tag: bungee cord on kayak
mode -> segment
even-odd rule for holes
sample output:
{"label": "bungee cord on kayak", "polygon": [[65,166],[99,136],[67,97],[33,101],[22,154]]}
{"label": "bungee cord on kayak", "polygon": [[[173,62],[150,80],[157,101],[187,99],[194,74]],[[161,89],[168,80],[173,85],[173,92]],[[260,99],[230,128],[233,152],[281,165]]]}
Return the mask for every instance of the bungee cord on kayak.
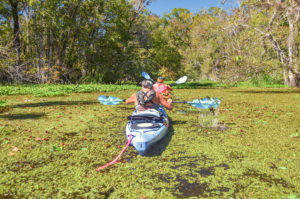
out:
{"label": "bungee cord on kayak", "polygon": [[96,169],[96,171],[99,171],[113,164],[117,163],[118,160],[123,154],[129,146],[131,142],[132,138],[132,135],[130,135],[128,139],[128,141],[126,145],[117,157],[112,161]]}

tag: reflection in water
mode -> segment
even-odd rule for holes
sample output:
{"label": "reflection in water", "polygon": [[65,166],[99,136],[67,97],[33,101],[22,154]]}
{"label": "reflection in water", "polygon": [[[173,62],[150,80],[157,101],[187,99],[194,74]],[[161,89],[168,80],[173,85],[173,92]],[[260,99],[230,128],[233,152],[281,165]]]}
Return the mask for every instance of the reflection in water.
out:
{"label": "reflection in water", "polygon": [[218,121],[217,116],[219,111],[217,110],[219,109],[199,109],[199,115],[198,120],[201,127],[211,127],[218,126]]}

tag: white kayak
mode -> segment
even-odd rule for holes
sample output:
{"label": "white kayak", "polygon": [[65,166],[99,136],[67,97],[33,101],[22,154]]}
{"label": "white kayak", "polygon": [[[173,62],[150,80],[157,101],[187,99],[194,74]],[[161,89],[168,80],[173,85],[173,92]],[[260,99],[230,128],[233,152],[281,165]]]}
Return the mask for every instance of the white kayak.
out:
{"label": "white kayak", "polygon": [[132,115],[128,117],[128,123],[126,126],[126,136],[128,140],[130,135],[132,135],[131,145],[138,151],[140,155],[145,155],[149,147],[161,139],[166,135],[169,125],[169,121],[167,116],[163,108],[159,106],[159,110],[151,109],[140,112],[134,111]]}

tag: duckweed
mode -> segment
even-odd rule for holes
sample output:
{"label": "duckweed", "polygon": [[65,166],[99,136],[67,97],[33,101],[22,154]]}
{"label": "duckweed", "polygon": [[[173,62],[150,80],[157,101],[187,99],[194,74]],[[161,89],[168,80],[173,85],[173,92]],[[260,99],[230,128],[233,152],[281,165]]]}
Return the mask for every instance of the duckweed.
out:
{"label": "duckweed", "polygon": [[222,102],[218,111],[218,122],[223,128],[204,127],[200,125],[197,110],[185,104],[174,104],[174,111],[167,111],[171,124],[167,136],[153,146],[146,156],[139,156],[133,147],[129,147],[118,163],[96,173],[96,169],[115,158],[126,144],[125,133],[126,118],[133,110],[133,105],[104,106],[97,102],[97,95],[111,95],[124,99],[130,96],[136,90],[89,93],[75,93],[64,96],[42,97],[35,97],[31,95],[0,96],[0,100],[6,100],[13,109],[0,114],[0,173],[0,198],[143,198],[275,198],[298,198],[300,194],[300,141],[298,137],[300,126],[300,109],[296,108],[299,104],[299,89],[287,89],[239,88],[223,89],[219,88],[207,89],[182,89],[173,91],[184,101],[209,96],[222,98]]}

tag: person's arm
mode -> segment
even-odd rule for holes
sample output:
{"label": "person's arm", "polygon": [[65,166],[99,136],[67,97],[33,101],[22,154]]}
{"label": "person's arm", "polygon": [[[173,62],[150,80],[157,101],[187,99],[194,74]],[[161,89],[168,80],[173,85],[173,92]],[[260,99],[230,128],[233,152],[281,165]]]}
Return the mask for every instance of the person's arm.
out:
{"label": "person's arm", "polygon": [[173,91],[171,90],[173,90],[170,85],[167,85],[167,90]]}
{"label": "person's arm", "polygon": [[128,104],[135,103],[136,96],[135,92],[130,98],[126,99],[125,104]]}
{"label": "person's arm", "polygon": [[163,96],[159,94],[155,96],[158,97],[160,104],[162,105],[169,110],[172,110],[172,107],[171,102],[167,102],[163,97]]}

